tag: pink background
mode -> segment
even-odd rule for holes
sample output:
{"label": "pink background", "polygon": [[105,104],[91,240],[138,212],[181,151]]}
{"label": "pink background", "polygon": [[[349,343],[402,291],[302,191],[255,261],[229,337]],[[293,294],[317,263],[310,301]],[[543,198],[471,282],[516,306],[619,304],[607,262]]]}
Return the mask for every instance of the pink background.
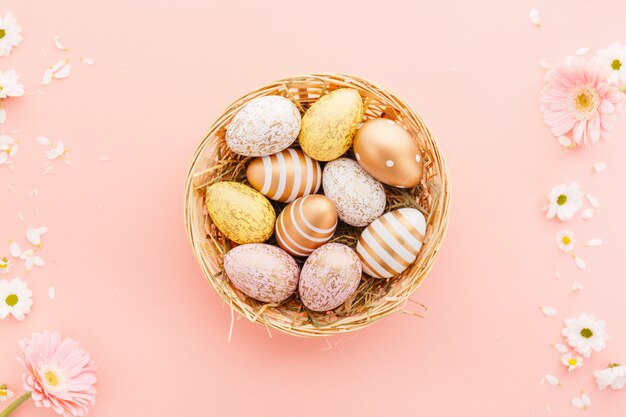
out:
{"label": "pink background", "polygon": [[[624,416],[626,392],[598,391],[590,373],[612,361],[626,362],[625,271],[624,265],[626,118],[621,119],[613,141],[579,152],[563,153],[542,122],[537,103],[543,75],[537,63],[544,58],[555,62],[581,47],[603,48],[614,40],[626,41],[624,1],[546,0],[507,2],[499,0],[405,2],[317,1],[78,0],[56,2],[3,0],[0,13],[12,10],[24,28],[24,42],[7,58],[0,58],[0,69],[17,69],[29,95],[7,102],[8,121],[2,128],[21,142],[15,161],[15,193],[7,188],[14,174],[0,165],[0,242],[15,238],[25,247],[25,227],[48,225],[41,254],[48,266],[24,275],[21,264],[15,271],[33,287],[35,304],[26,321],[0,320],[0,379],[21,393],[17,340],[44,329],[55,329],[80,341],[99,365],[99,395],[91,416],[242,416],[246,415],[349,416],[547,416],[575,416],[569,400],[583,388],[594,401],[586,416]],[[316,71],[337,71],[358,74],[399,93],[421,113],[436,134],[447,159],[453,184],[452,213],[448,237],[431,275],[413,297],[431,308],[426,320],[396,314],[361,332],[328,339],[299,339],[274,332],[271,339],[263,328],[238,318],[229,344],[230,312],[204,280],[187,242],[182,219],[182,189],[190,157],[210,124],[228,104],[251,89],[278,77]],[[558,341],[563,319],[584,312],[606,319],[613,338],[604,352],[594,353],[583,368],[568,374],[550,344]],[[592,220],[576,219],[565,225],[545,220],[540,210],[551,186],[576,180],[603,203]],[[43,176],[44,149],[34,141],[37,134],[64,141],[70,149],[72,166],[54,161],[56,174]],[[562,227],[574,230],[579,241],[577,252],[590,266],[582,273],[556,248],[554,234]],[[46,67],[65,57],[72,59],[73,75],[46,87],[38,85]],[[54,415],[29,403],[14,414],[21,417]],[[538,29],[529,24],[528,11],[538,7],[544,24]],[[539,383],[546,372],[560,377],[562,388]],[[539,305],[554,305],[560,314],[549,319],[538,311]],[[583,243],[594,236],[605,239],[603,248],[583,248]],[[54,49],[54,35],[79,52],[64,52]],[[600,175],[592,173],[591,164],[603,160],[610,167]],[[574,280],[586,288],[575,295],[568,292]],[[91,68],[78,60],[85,54],[97,60]],[[48,284],[56,286],[56,300],[47,299]],[[1,244],[0,255],[8,254],[8,244]]]}

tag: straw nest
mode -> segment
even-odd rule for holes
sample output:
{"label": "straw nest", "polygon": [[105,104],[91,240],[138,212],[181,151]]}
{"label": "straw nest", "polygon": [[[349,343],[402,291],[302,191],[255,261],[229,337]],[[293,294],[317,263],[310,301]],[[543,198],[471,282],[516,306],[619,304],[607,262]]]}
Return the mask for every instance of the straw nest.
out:
{"label": "straw nest", "polygon": [[[213,124],[195,152],[186,180],[184,202],[184,213],[187,232],[195,255],[208,281],[230,307],[253,322],[297,336],[323,336],[343,333],[360,329],[390,314],[398,311],[420,316],[420,312],[407,308],[410,297],[431,269],[446,232],[449,206],[449,189],[444,160],[435,139],[421,117],[402,99],[373,83],[358,77],[340,74],[310,74],[282,79],[263,86],[251,92],[230,105]],[[404,273],[389,279],[377,279],[364,275],[355,294],[342,305],[331,312],[319,313],[307,310],[298,298],[297,293],[281,304],[262,303],[246,296],[232,285],[223,271],[223,258],[233,244],[219,232],[207,214],[204,202],[204,194],[207,186],[220,181],[234,181],[246,183],[245,170],[250,159],[233,153],[227,146],[225,140],[226,128],[236,113],[249,101],[260,96],[279,95],[290,99],[303,114],[318,98],[332,90],[346,87],[358,90],[364,102],[364,120],[380,117],[390,118],[409,130],[423,152],[424,176],[422,183],[412,189],[406,190],[385,186],[387,197],[387,211],[403,207],[415,207],[423,212],[427,220],[427,229],[424,244],[415,262]],[[342,243],[354,248],[362,229],[341,223],[331,241]],[[278,214],[285,204],[272,202]],[[266,243],[276,244],[274,237]],[[425,310],[424,305],[414,302]]]}

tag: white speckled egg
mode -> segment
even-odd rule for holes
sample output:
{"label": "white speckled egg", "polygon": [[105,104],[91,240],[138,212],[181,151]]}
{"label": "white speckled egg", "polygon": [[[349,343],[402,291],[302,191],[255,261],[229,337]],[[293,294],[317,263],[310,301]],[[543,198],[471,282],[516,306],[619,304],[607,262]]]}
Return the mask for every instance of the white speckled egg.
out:
{"label": "white speckled egg", "polygon": [[345,245],[337,243],[328,243],[315,250],[309,257],[303,266],[299,286],[300,299],[307,308],[314,311],[326,311],[334,309],[346,301],[357,290],[361,277],[361,264],[357,255],[352,249]]}
{"label": "white speckled egg", "polygon": [[299,275],[299,269],[294,259],[282,249],[271,245],[259,243],[239,245],[229,251],[224,258],[224,270],[233,285],[249,296],[263,302],[282,302],[291,296],[297,288]]}
{"label": "white speckled egg", "polygon": [[356,161],[346,158],[340,158],[325,164],[322,177],[324,194],[335,203],[340,220],[354,226],[366,226],[381,215],[385,209],[386,201],[385,192],[381,183],[366,172]]}
{"label": "white speckled egg", "polygon": [[363,271],[370,276],[378,278],[388,278],[400,274],[414,262],[422,246],[426,231],[426,221],[424,216],[419,210],[412,208],[403,208],[389,212],[372,222],[362,233],[357,244],[357,253],[362,263]]}
{"label": "white speckled egg", "polygon": [[290,100],[280,96],[265,96],[251,100],[238,112],[228,126],[226,133],[226,142],[233,152],[247,156],[264,156],[284,150],[292,144],[298,136],[301,125],[301,116],[298,110]]}

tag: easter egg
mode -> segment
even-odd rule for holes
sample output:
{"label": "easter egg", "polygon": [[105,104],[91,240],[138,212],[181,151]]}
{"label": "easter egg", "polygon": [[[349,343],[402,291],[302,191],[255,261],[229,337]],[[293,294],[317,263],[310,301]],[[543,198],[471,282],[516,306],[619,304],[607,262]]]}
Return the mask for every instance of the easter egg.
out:
{"label": "easter egg", "polygon": [[359,94],[355,89],[343,88],[331,92],[318,99],[305,113],[302,119],[302,126],[299,137],[300,146],[306,154],[319,161],[328,161],[338,158],[348,150],[352,144],[353,138],[363,115],[363,104]]}
{"label": "easter egg", "polygon": [[301,196],[315,193],[320,189],[322,174],[320,164],[299,149],[289,148],[280,152],[252,160],[247,169],[246,175],[251,186],[272,200],[284,202],[290,202]]}
{"label": "easter egg", "polygon": [[224,257],[224,271],[234,286],[250,297],[265,302],[281,302],[290,297],[296,290],[299,277],[299,269],[294,259],[284,251],[277,247],[271,245],[259,243],[239,245],[229,251]]}
{"label": "easter egg", "polygon": [[409,133],[399,125],[388,119],[377,118],[367,121],[358,129],[354,139],[353,148],[357,162],[373,177],[386,184],[401,188],[408,188],[416,186],[422,180],[423,170],[423,164],[419,148]]}
{"label": "easter egg", "polygon": [[276,222],[275,233],[277,241],[280,247],[290,254],[296,256],[308,256],[317,248],[327,242],[333,235],[337,225],[337,211],[333,202],[325,196],[316,194],[299,198],[285,207],[278,217]]}
{"label": "easter egg", "polygon": [[207,188],[205,200],[208,213],[216,227],[229,239],[239,244],[264,242],[272,235],[275,219],[275,211],[267,198],[257,191],[245,185],[234,182],[218,182]]}
{"label": "easter egg", "polygon": [[355,252],[347,246],[339,243],[328,243],[315,250],[306,261],[302,268],[298,289],[301,301],[309,309],[315,311],[325,311],[334,309],[346,301],[357,290],[361,277],[361,264]]}
{"label": "easter egg", "polygon": [[296,139],[300,130],[301,118],[299,111],[291,101],[281,96],[265,96],[251,100],[236,114],[228,126],[226,133],[226,142],[232,151],[238,154],[246,156],[263,156],[278,152],[290,146]]}
{"label": "easter egg", "polygon": [[322,178],[324,194],[334,202],[338,212],[339,219],[353,226],[365,226],[377,218],[383,213],[386,203],[385,191],[381,183],[364,171],[356,161],[346,158],[340,158],[325,164]]}
{"label": "easter egg", "polygon": [[423,215],[419,210],[412,208],[402,208],[387,213],[370,224],[362,233],[357,244],[357,253],[361,261],[363,270],[368,275],[378,278],[388,278],[400,274],[415,260],[422,246],[426,230],[426,221]]}

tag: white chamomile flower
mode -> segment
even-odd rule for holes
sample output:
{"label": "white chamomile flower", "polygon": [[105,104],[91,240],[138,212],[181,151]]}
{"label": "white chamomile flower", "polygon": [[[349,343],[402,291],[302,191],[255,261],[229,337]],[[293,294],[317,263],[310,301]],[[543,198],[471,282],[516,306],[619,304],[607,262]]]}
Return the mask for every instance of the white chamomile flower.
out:
{"label": "white chamomile flower", "polygon": [[0,71],[0,99],[4,99],[10,97],[19,97],[25,94],[24,86],[19,82],[19,77],[15,70],[9,70],[4,72]]}
{"label": "white chamomile flower", "polygon": [[33,303],[32,298],[32,291],[29,289],[27,284],[19,278],[14,278],[10,281],[6,280],[0,280],[0,319],[4,319],[10,314],[14,316],[17,320],[23,320],[26,314],[28,314]]}
{"label": "white chamomile flower", "polygon": [[6,384],[2,384],[1,386],[0,384],[0,402],[5,402],[10,400],[14,398],[14,392],[9,389]]}
{"label": "white chamomile flower", "polygon": [[622,46],[619,42],[615,42],[609,45],[607,49],[599,50],[597,54],[597,61],[601,68],[608,72],[608,79],[609,83],[617,85],[626,84],[626,45]]}
{"label": "white chamomile flower", "polygon": [[581,393],[579,397],[573,397],[571,400],[571,404],[575,407],[579,409],[585,410],[591,406],[591,400],[589,396],[583,391],[581,391]]}
{"label": "white chamomile flower", "polygon": [[556,233],[556,241],[559,248],[562,252],[566,253],[571,252],[574,248],[575,244],[574,233],[568,230],[562,230]]}
{"label": "white chamomile flower", "polygon": [[0,166],[8,162],[10,158],[14,157],[18,151],[18,145],[15,139],[7,135],[0,134]]}
{"label": "white chamomile flower", "polygon": [[626,366],[615,363],[613,363],[609,365],[609,367],[604,369],[595,371],[594,374],[599,389],[602,390],[610,386],[614,390],[622,389],[626,384]]}
{"label": "white chamomile flower", "polygon": [[43,234],[45,234],[48,230],[49,229],[45,226],[41,226],[43,227],[33,228],[28,228],[26,233],[27,239],[32,245],[40,247],[42,246],[42,242],[41,238]]}
{"label": "white chamomile flower", "polygon": [[567,367],[570,372],[575,369],[583,366],[583,358],[580,356],[574,356],[571,352],[567,352],[562,355],[561,360],[562,364]]}
{"label": "white chamomile flower", "polygon": [[6,258],[8,257],[3,257],[1,258],[0,259],[0,275],[5,275],[11,272],[13,263],[13,260]]}
{"label": "white chamomile flower", "polygon": [[577,318],[571,318],[565,319],[565,327],[562,331],[562,335],[567,339],[568,345],[585,357],[590,357],[592,350],[599,351],[603,350],[606,346],[606,342],[610,337],[605,330],[606,322],[603,320],[596,320],[594,315],[588,314],[582,314]]}
{"label": "white chamomile flower", "polygon": [[3,19],[0,15],[0,56],[9,56],[12,48],[18,46],[22,42],[23,38],[21,34],[22,28],[17,24],[17,20],[13,17],[12,12],[9,11]]}
{"label": "white chamomile flower", "polygon": [[576,180],[569,185],[559,185],[553,188],[548,195],[549,201],[549,205],[545,208],[547,209],[546,218],[552,219],[556,216],[562,221],[570,220],[582,206],[583,194]]}

